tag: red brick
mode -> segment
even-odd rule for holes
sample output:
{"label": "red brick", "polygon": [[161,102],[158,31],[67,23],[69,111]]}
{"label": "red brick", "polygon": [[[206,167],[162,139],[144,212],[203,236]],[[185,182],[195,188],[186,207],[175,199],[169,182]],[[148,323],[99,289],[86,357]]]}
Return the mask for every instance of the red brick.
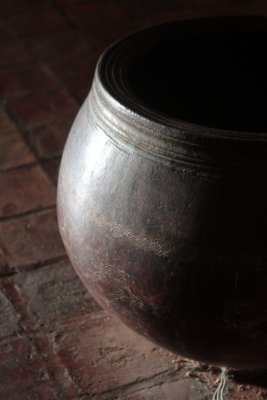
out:
{"label": "red brick", "polygon": [[43,170],[37,165],[32,166],[11,171],[2,172],[0,176],[0,193],[2,193],[0,200],[0,218],[15,215],[36,209],[40,209],[49,206],[54,205],[56,200],[55,192],[55,188],[51,181],[47,177]]}
{"label": "red brick", "polygon": [[[117,4],[126,11],[128,15],[136,17],[144,16],[150,14],[150,15],[160,9],[164,14],[164,9],[168,8],[169,5],[175,3],[177,4],[177,0],[165,0],[164,3],[160,0],[149,0],[143,1],[142,6],[143,7],[140,7],[140,3],[132,1],[133,0],[116,0]],[[178,4],[183,4],[186,0],[180,0]]]}
{"label": "red brick", "polygon": [[41,33],[50,33],[62,29],[67,28],[68,26],[63,16],[58,11],[54,9],[40,10],[29,9],[28,11],[20,14],[13,15],[8,18],[8,22],[17,36],[21,37],[24,36],[33,35]]}
{"label": "red brick", "polygon": [[51,0],[38,0],[38,2],[35,1],[37,0],[7,0],[1,2],[0,13],[1,16],[4,16],[16,13],[17,12],[25,11],[28,7],[29,10],[34,8],[43,9],[50,5],[51,5]]}
{"label": "red brick", "polygon": [[96,2],[89,2],[86,4],[76,5],[70,6],[65,8],[65,11],[71,21],[72,20],[80,29],[91,30],[95,26],[100,25],[105,26],[105,24],[113,20],[120,21],[128,17],[125,13],[115,2],[108,0],[103,0]]}
{"label": "red brick", "polygon": [[[16,332],[20,330],[20,326],[19,324],[20,318],[19,316],[14,309],[14,308],[12,304],[6,296],[4,292],[1,287],[2,286],[0,283],[0,338],[13,335]],[[0,395],[1,393],[1,388],[0,390]]]}
{"label": "red brick", "polygon": [[124,396],[120,396],[120,400],[180,400],[206,400],[211,399],[212,395],[211,391],[207,389],[207,387],[204,383],[192,378],[183,378],[176,381],[164,383],[163,384],[155,387],[151,387],[151,384],[145,389],[137,393],[132,394]]}
{"label": "red brick", "polygon": [[[138,27],[141,28],[145,27],[142,21],[149,18],[153,19],[153,15],[161,15],[163,19],[165,15],[169,13],[170,10],[180,12],[183,14],[184,10],[189,9],[193,11],[198,3],[194,2],[194,5],[186,0],[179,0],[179,3],[175,0],[167,0],[163,2],[160,0],[147,0],[143,3],[141,8],[137,2],[123,0],[116,0],[119,5],[131,16],[133,20],[137,22]],[[173,21],[176,19],[177,15],[174,15],[172,19]]]}
{"label": "red brick", "polygon": [[8,40],[4,40],[0,41],[0,52],[1,56],[0,61],[0,67],[2,67],[12,65],[19,65],[31,62],[33,59],[32,55],[27,52],[19,42],[15,40],[10,39]]}
{"label": "red brick", "polygon": [[57,119],[61,119],[67,116],[72,118],[76,115],[78,108],[76,103],[72,97],[63,89],[59,89],[48,93],[33,93],[17,98],[11,100],[9,106],[11,111],[15,116],[23,128],[29,129],[49,124]]}
{"label": "red brick", "polygon": [[35,161],[35,157],[28,147],[25,142],[15,129],[10,130],[12,131],[2,132],[1,130],[0,139],[0,171],[5,169],[12,168],[25,164],[31,163]]}
{"label": "red brick", "polygon": [[62,261],[42,268],[35,271],[25,273],[17,275],[14,279],[15,284],[37,320],[41,324],[46,324],[53,322],[57,324],[70,320],[79,316],[88,314],[100,310],[100,308],[82,285],[78,277],[67,259]]}
{"label": "red brick", "polygon": [[195,14],[190,7],[189,9],[183,8],[179,9],[177,6],[176,9],[165,10],[165,12],[164,13],[160,11],[149,14],[137,20],[139,24],[138,28],[143,28],[164,23],[167,22],[171,22],[177,20],[181,20],[187,18],[193,17]]}
{"label": "red brick", "polygon": [[1,135],[4,133],[14,130],[15,127],[13,123],[9,117],[4,109],[3,104],[0,103],[0,131]]}
{"label": "red brick", "polygon": [[0,236],[2,239],[2,247],[4,247],[4,251],[5,261],[10,269],[12,270],[47,262],[61,256],[65,255],[65,251],[59,235],[55,210],[50,210],[37,213],[7,221],[0,222]]}
{"label": "red brick", "polygon": [[89,53],[94,50],[94,41],[86,39],[81,33],[69,30],[65,32],[60,32],[49,35],[45,35],[41,37],[36,37],[30,40],[29,47],[32,53],[39,58],[46,61],[49,61],[57,59],[63,59],[67,57],[74,56],[82,52],[86,51]]}
{"label": "red brick", "polygon": [[[71,93],[72,93],[74,98],[77,100],[78,104],[82,105],[82,104],[86,98],[89,92],[87,87],[81,84],[80,84],[73,88],[71,89]],[[91,88],[91,85],[88,86]]]}
{"label": "red brick", "polygon": [[[60,4],[58,5],[63,6],[73,4],[84,4],[88,3],[88,0],[55,0],[57,4]],[[99,1],[97,0],[92,0],[95,1]]]}
{"label": "red brick", "polygon": [[217,4],[211,0],[207,0],[203,6],[203,8],[199,3],[196,9],[197,16],[199,16],[234,15],[267,15],[266,3],[262,1],[254,2],[245,1],[243,4],[241,1],[233,2],[229,1],[226,3],[222,0]]}
{"label": "red brick", "polygon": [[189,14],[193,15],[197,17],[199,12],[212,15],[221,10],[221,14],[231,10],[242,14],[244,12],[252,14],[254,13],[262,14],[266,13],[266,3],[260,0],[252,2],[248,0],[238,0],[234,1],[230,0],[200,0],[196,1],[178,0],[166,0],[163,2],[160,0],[147,0],[143,2],[141,7],[139,2],[135,2],[131,0],[116,0],[116,3],[120,5],[130,15],[137,18],[147,18],[154,14],[161,14],[162,18],[172,9],[176,14],[172,18],[173,21],[178,16],[179,20],[178,11],[182,16],[185,11]]}
{"label": "red brick", "polygon": [[1,20],[0,23],[0,36],[1,40],[8,38],[10,38],[14,36],[14,35],[5,20]]}
{"label": "red brick", "polygon": [[40,355],[36,347],[30,338],[18,338],[0,345],[0,400],[57,400],[61,397],[55,383],[49,375],[49,372]]}
{"label": "red brick", "polygon": [[1,131],[0,140],[0,171],[3,170],[25,164],[33,162],[35,158],[25,142],[15,129],[14,124],[7,115],[3,107],[0,107],[0,133]]}
{"label": "red brick", "polygon": [[97,59],[92,53],[84,52],[73,57],[69,57],[68,60],[60,60],[53,62],[49,64],[52,71],[71,93],[80,101],[81,95],[83,100],[88,93],[90,89],[96,65]]}
{"label": "red brick", "polygon": [[[255,382],[252,386],[249,379],[242,384],[240,384],[232,382],[228,382],[227,387],[227,395],[226,400],[232,400],[230,399],[237,400],[263,400],[267,398],[266,382],[266,378],[264,379],[262,379],[261,384],[255,384]],[[266,377],[266,373],[265,372],[265,377]],[[261,387],[259,386],[263,386],[263,388]]]}
{"label": "red brick", "polygon": [[234,1],[228,0],[227,1],[223,0],[213,1],[215,0],[204,0],[201,2],[199,1],[195,3],[193,8],[189,4],[187,8],[191,9],[191,14],[197,14],[200,12],[203,16],[203,12],[206,15],[215,15],[220,14],[218,15],[235,14],[240,15],[245,14],[254,15],[252,14],[266,15],[267,11],[265,2],[260,0],[252,2],[248,0],[242,0],[244,1],[238,0]]}
{"label": "red brick", "polygon": [[169,1],[163,5],[163,3],[159,4],[155,7],[153,7],[152,13],[148,6],[145,10],[136,7],[133,13],[134,13],[138,28],[142,28],[167,22],[184,19],[191,18],[203,17],[221,15],[248,15],[258,13],[261,15],[267,14],[266,7],[259,3],[248,2],[244,8],[244,3],[238,1],[236,2],[224,1],[224,0],[216,2],[211,0],[200,2],[195,2],[193,6],[188,2],[183,1],[178,3],[174,1]]}
{"label": "red brick", "polygon": [[9,270],[8,269],[8,260],[7,262],[8,257],[8,253],[5,247],[0,238],[0,275],[3,274],[8,274]]}
{"label": "red brick", "polygon": [[43,67],[38,64],[33,64],[35,65],[23,66],[15,68],[8,68],[0,70],[0,88],[3,96],[8,97],[21,96],[33,91],[44,92],[50,91],[59,85],[58,84],[57,80]]}
{"label": "red brick", "polygon": [[42,166],[48,175],[55,185],[57,184],[59,170],[60,162],[60,158],[56,159],[48,160],[44,160],[42,163]]}
{"label": "red brick", "polygon": [[[172,361],[175,357],[174,355],[157,347],[131,331],[116,320],[107,320],[94,321],[92,317],[87,319],[55,334],[50,335],[50,340],[62,363],[67,369],[71,377],[79,388],[80,393],[86,393],[89,399],[93,394],[96,398],[100,398],[101,393],[113,390],[136,383],[140,380],[144,381],[157,375],[159,380],[161,374],[165,380],[167,375],[174,377],[177,372]],[[120,389],[116,393],[122,394]]]}
{"label": "red brick", "polygon": [[0,32],[1,38],[5,37],[6,33],[8,29],[6,24],[5,21],[1,20],[3,21],[0,21]]}
{"label": "red brick", "polygon": [[62,153],[67,137],[76,114],[76,110],[72,112],[63,119],[56,119],[48,125],[34,129],[29,134],[29,140],[32,146],[35,150],[40,159],[45,159],[60,156]]}
{"label": "red brick", "polygon": [[97,40],[98,44],[98,48],[101,54],[106,48],[106,47],[110,45],[115,41],[129,34],[134,31],[138,28],[141,28],[139,21],[137,22],[132,19],[125,18],[119,23],[115,21],[108,22],[109,29],[107,29],[106,24],[99,24],[93,25],[88,28],[89,34]]}

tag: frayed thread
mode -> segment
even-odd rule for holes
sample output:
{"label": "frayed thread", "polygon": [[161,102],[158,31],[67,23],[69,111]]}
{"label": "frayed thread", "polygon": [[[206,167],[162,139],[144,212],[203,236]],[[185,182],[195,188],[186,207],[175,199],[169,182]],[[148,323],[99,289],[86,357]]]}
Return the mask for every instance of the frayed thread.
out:
{"label": "frayed thread", "polygon": [[224,392],[227,380],[227,368],[222,366],[221,373],[219,384],[216,390],[213,395],[212,400],[224,400]]}

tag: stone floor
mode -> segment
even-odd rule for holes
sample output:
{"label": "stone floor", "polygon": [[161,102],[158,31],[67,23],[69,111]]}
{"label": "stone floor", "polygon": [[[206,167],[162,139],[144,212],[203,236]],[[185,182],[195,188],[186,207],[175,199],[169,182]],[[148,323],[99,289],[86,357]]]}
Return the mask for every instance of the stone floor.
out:
{"label": "stone floor", "polygon": [[[176,1],[144,0],[1,0],[0,11],[0,246],[0,400],[75,400],[79,399],[122,400],[211,400],[220,373],[218,369],[178,357],[151,344],[108,316],[84,290],[68,261],[58,233],[55,204],[57,173],[63,146],[72,121],[79,107],[89,90],[97,58],[104,48],[115,39],[131,30],[172,19],[203,15],[267,13],[267,3],[263,1],[180,0]],[[267,372],[256,375],[230,372],[225,399],[251,400],[267,399]]]}

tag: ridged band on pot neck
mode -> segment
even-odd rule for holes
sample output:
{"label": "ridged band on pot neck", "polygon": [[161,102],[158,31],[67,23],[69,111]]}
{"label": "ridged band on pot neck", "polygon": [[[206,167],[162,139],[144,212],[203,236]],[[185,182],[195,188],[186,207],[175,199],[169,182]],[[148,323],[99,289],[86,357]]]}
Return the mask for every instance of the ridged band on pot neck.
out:
{"label": "ridged band on pot neck", "polygon": [[216,171],[240,175],[246,173],[256,178],[267,174],[267,133],[243,132],[212,128],[198,125],[156,112],[136,99],[129,89],[127,79],[127,68],[136,57],[146,50],[151,42],[163,41],[165,37],[171,35],[173,30],[178,31],[183,35],[195,30],[206,32],[216,29],[227,30],[227,29],[236,30],[244,28],[262,30],[266,32],[267,18],[261,17],[215,17],[217,18],[198,19],[166,24],[139,31],[115,43],[103,54],[98,63],[91,92],[89,98],[90,117],[94,119],[97,126],[119,145],[134,149],[156,159],[160,162],[168,163],[172,165],[198,167],[205,170]]}

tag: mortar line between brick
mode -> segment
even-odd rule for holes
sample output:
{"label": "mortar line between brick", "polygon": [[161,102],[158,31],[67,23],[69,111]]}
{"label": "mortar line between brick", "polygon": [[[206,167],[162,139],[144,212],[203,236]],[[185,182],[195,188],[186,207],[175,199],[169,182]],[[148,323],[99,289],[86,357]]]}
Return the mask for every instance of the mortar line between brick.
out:
{"label": "mortar line between brick", "polygon": [[38,268],[42,268],[50,265],[64,260],[68,260],[68,258],[66,254],[50,259],[43,260],[42,262],[24,265],[22,265],[16,268],[10,269],[11,270],[3,273],[0,273],[0,280],[2,280],[7,279],[19,274],[24,273],[25,273],[37,270]]}
{"label": "mortar line between brick", "polygon": [[39,162],[35,161],[33,161],[31,162],[22,164],[17,166],[6,168],[0,170],[0,177],[2,173],[17,171],[24,169],[31,168],[31,167],[40,165]]}
{"label": "mortar line between brick", "polygon": [[[62,89],[67,90],[66,86],[61,81],[56,74],[54,74],[44,60],[40,59],[37,59],[26,65],[26,67],[39,67],[45,72],[49,74],[55,81],[55,86],[49,87],[47,89],[43,89],[39,94],[45,95],[53,92],[58,89]],[[17,119],[9,109],[8,105],[9,101],[14,99],[23,101],[23,98],[32,94],[38,92],[38,88],[35,89],[29,88],[28,91],[25,91],[19,94],[11,95],[7,95],[9,94],[3,96],[3,100],[5,104],[5,111],[11,119],[13,123],[17,126],[22,126]],[[13,67],[0,67],[0,71],[2,70],[6,70],[9,72],[14,72],[22,67],[18,65],[13,65]],[[23,64],[22,68],[26,68]],[[74,102],[76,100],[73,98]]]}
{"label": "mortar line between brick", "polygon": [[5,98],[4,105],[4,109],[7,115],[10,119],[12,123],[16,126],[18,132],[21,138],[32,153],[34,155],[35,159],[39,161],[39,158],[36,150],[27,139],[26,132],[23,131],[23,128],[18,119],[13,113],[8,105],[8,102]]}
{"label": "mortar line between brick", "polygon": [[[50,377],[50,378],[54,378],[58,390],[62,395],[62,399],[65,399],[64,393],[65,391],[62,386],[61,381],[64,380],[65,374],[62,374],[62,367],[60,366],[55,353],[52,350],[49,344],[48,339],[46,335],[42,335],[42,339],[36,335],[36,332],[33,336],[28,330],[29,327],[36,326],[38,325],[38,321],[35,317],[23,296],[13,281],[7,281],[4,286],[6,295],[12,303],[14,308],[22,318],[22,322],[21,326],[26,337],[28,338],[32,336],[32,341],[38,351],[40,356],[43,360],[45,364],[46,369]],[[63,375],[60,379],[56,379],[58,375]],[[77,393],[72,391],[71,395],[77,395]],[[40,336],[42,332],[40,329]]]}
{"label": "mortar line between brick", "polygon": [[[4,103],[4,109],[7,115],[15,126],[21,138],[32,153],[36,160],[36,164],[38,164],[46,176],[50,183],[52,183],[55,187],[55,183],[52,178],[51,178],[42,164],[44,161],[56,159],[60,158],[61,156],[50,157],[46,159],[41,158],[38,153],[37,149],[32,145],[30,141],[27,137],[30,131],[30,129],[23,128],[16,116],[12,112],[8,106],[7,100],[5,98]],[[46,69],[46,71],[50,73],[50,75],[54,77],[60,89],[66,90],[72,99],[75,104],[79,106],[79,104],[75,98],[69,90],[65,87],[61,81],[53,72],[47,65],[40,60],[37,61],[41,67]]]}
{"label": "mortar line between brick", "polygon": [[64,20],[72,30],[76,31],[80,31],[78,27],[76,25],[68,16],[65,11],[63,7],[57,4],[56,7],[55,7],[60,14],[63,18]]}
{"label": "mortar line between brick", "polygon": [[61,89],[65,90],[68,94],[74,101],[78,107],[79,109],[81,105],[81,103],[77,98],[75,94],[68,86],[69,85],[65,85],[63,81],[59,78],[57,74],[55,74],[49,65],[45,64],[43,64],[43,65],[46,70],[46,72],[50,74],[53,78],[57,80],[57,83]]}
{"label": "mortar line between brick", "polygon": [[[102,400],[113,400],[122,394],[125,395],[138,393],[142,391],[151,389],[162,385],[166,383],[176,382],[175,381],[186,377],[184,374],[184,368],[182,367],[177,370],[171,368],[153,375],[147,378],[142,379],[138,381],[131,382],[128,384],[97,394],[97,399]],[[208,393],[208,386],[206,381],[202,380],[202,382]],[[89,393],[85,393],[81,395],[81,399],[84,397],[89,395]]]}
{"label": "mortar line between brick", "polygon": [[63,396],[62,399],[67,399],[71,398],[78,396],[78,391],[75,384],[72,379],[65,366],[63,365],[58,356],[53,350],[46,335],[42,335],[42,337],[35,335],[34,339],[37,347],[40,353],[40,355],[44,361],[50,374],[54,380],[57,385]]}
{"label": "mortar line between brick", "polygon": [[72,92],[67,85],[65,85],[63,81],[60,78],[53,70],[45,61],[40,60],[40,64],[51,77],[56,80],[57,83],[60,89],[65,90],[69,95],[78,107],[78,109],[81,105],[81,103],[80,103]]}
{"label": "mortar line between brick", "polygon": [[[55,34],[63,32],[69,32],[70,30],[68,26],[65,27],[63,27],[50,30],[52,31],[46,32],[36,32],[33,34],[29,33],[21,34],[17,35],[13,30],[14,37],[16,40],[20,40],[27,41],[30,39],[40,38]],[[25,48],[29,54],[30,53],[33,57],[36,57],[26,46]]]}
{"label": "mortar line between brick", "polygon": [[[42,161],[46,161],[51,159],[55,159],[61,157],[61,154],[60,156],[50,157],[46,159],[41,158],[38,153],[38,152],[28,139],[27,136],[31,131],[31,129],[27,129],[21,124],[19,120],[13,113],[10,109],[8,105],[8,101],[6,98],[4,101],[4,109],[7,115],[16,128],[19,135],[29,149],[35,157],[36,161],[35,163],[39,165],[42,170],[43,170],[50,182],[54,183],[53,181],[42,166]],[[77,106],[77,101],[75,100],[73,96],[71,96],[73,101]],[[59,88],[63,90],[68,90],[62,86],[59,85]],[[42,127],[46,125],[41,125],[37,127]],[[23,166],[20,166],[16,168],[19,168]],[[42,67],[43,65],[39,63]]]}
{"label": "mortar line between brick", "polygon": [[[67,319],[60,322],[54,322],[52,321],[48,322],[49,326],[48,328],[44,323],[37,325],[36,324],[36,328],[28,329],[30,330],[25,329],[25,330],[12,335],[7,336],[0,338],[0,344],[7,343],[14,340],[17,340],[18,338],[35,337],[38,335],[48,335],[50,334],[73,329],[73,327],[77,326],[81,320],[84,321],[84,318],[89,315],[89,318],[95,315],[99,315],[97,320],[99,324],[106,320],[111,318],[102,310],[99,311],[95,311],[89,314],[87,313],[82,313],[79,315],[70,319]],[[4,287],[2,284],[2,288]]]}
{"label": "mortar line between brick", "polygon": [[[89,392],[85,392],[80,394],[81,399],[86,396],[91,395],[92,397],[99,396],[96,398],[103,400],[111,400],[122,394],[124,395],[136,393],[145,389],[150,389],[150,388],[162,385],[163,383],[170,382],[174,381],[179,378],[179,375],[181,375],[181,369],[176,371],[173,367],[168,369],[160,372],[153,375],[152,376],[135,381],[129,383],[104,392],[98,393],[94,396]],[[155,379],[162,379],[158,382],[155,382]],[[136,388],[136,390],[133,389]]]}
{"label": "mortar line between brick", "polygon": [[27,304],[22,297],[20,292],[18,290],[14,284],[14,282],[10,280],[6,280],[3,285],[5,293],[8,298],[12,304],[16,312],[22,317],[22,321],[20,324],[23,331],[24,332],[25,330],[24,321],[26,326],[29,325],[33,326],[37,324],[37,321],[29,308]]}
{"label": "mortar line between brick", "polygon": [[50,210],[54,210],[56,208],[56,204],[51,204],[53,205],[46,206],[42,208],[38,208],[23,212],[18,214],[1,217],[0,218],[0,223],[4,221],[7,221],[19,219],[24,217],[27,216],[41,212]]}

